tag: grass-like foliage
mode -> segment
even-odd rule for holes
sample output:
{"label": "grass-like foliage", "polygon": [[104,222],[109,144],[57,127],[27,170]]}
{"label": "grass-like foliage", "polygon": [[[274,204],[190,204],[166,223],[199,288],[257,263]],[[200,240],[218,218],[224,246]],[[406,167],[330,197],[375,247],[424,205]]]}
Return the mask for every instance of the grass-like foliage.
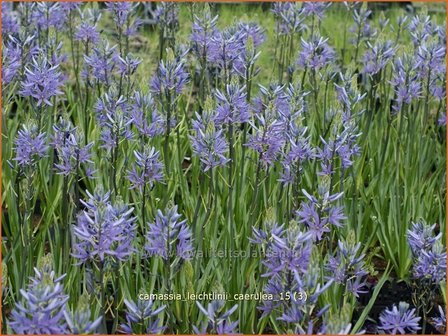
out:
{"label": "grass-like foliage", "polygon": [[445,333],[446,239],[445,235],[446,169],[446,43],[444,6],[320,2],[298,3],[230,4],[106,2],[102,3],[2,3],[2,276],[2,332],[26,334],[114,333],[306,334],[389,333]]}

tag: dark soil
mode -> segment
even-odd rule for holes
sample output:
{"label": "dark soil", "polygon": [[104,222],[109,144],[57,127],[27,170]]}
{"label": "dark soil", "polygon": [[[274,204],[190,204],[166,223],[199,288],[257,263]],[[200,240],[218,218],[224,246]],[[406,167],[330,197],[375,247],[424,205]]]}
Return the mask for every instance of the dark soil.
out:
{"label": "dark soil", "polygon": [[[398,305],[400,301],[407,302],[413,309],[412,291],[411,287],[405,282],[399,282],[392,280],[385,283],[376,299],[374,304],[368,315],[369,317],[366,321],[363,327],[366,334],[374,334],[378,333],[377,328],[378,328],[377,324],[381,312],[388,308],[390,309],[394,304]],[[360,307],[355,313],[353,317],[352,323],[356,323],[364,308],[368,303],[373,294],[374,286],[372,286],[367,293],[361,294],[358,300]],[[442,334],[435,329],[430,322],[432,317],[436,317],[436,312],[434,308],[428,315],[425,334]],[[417,334],[423,334],[420,330]],[[423,315],[421,315],[422,321],[423,319]],[[440,304],[436,302],[435,305]]]}

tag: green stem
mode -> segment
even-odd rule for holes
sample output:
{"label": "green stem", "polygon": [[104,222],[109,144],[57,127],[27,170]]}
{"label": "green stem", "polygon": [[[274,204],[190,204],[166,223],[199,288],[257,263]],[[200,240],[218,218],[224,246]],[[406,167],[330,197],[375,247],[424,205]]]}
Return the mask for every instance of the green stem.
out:
{"label": "green stem", "polygon": [[199,240],[198,247],[199,245],[199,250],[200,252],[202,248],[203,238],[203,232],[208,221],[213,211],[212,212],[213,208],[214,195],[213,197],[214,191],[214,186],[213,171],[210,171],[210,187],[208,203],[206,216],[202,225],[199,229]]}
{"label": "green stem", "polygon": [[[61,241],[62,239],[61,245],[63,248],[65,256],[63,258],[65,261],[69,259],[69,249],[67,254],[67,250],[68,242],[66,238],[69,224],[68,207],[67,196],[68,198],[68,177],[64,176],[63,180],[62,201],[62,211],[61,215],[62,219],[61,228]],[[65,265],[63,264],[63,269]]]}
{"label": "green stem", "polygon": [[260,177],[261,167],[262,153],[259,153],[259,157],[257,165],[256,174],[255,176],[254,195],[252,202],[252,212],[251,210],[252,226],[257,220],[256,210],[258,207],[258,201],[259,189]]}
{"label": "green stem", "polygon": [[27,274],[29,276],[24,276],[25,279],[32,274],[32,270],[34,266],[33,258],[32,237],[33,228],[32,227],[32,212],[33,214],[31,203],[33,195],[32,186],[32,174],[30,171],[27,175],[27,191],[25,203],[26,203],[25,212],[25,243],[26,259],[26,263],[28,271]]}
{"label": "green stem", "polygon": [[166,112],[167,116],[166,123],[165,140],[164,145],[164,156],[165,166],[167,178],[169,177],[170,170],[169,165],[170,161],[169,144],[169,139],[171,131],[171,96],[169,92],[167,94],[166,108]]}
{"label": "green stem", "polygon": [[429,116],[429,105],[430,87],[431,71],[431,67],[429,67],[428,74],[426,89],[425,102],[425,111],[424,115],[425,117],[423,126],[425,130],[426,129],[427,123]]}
{"label": "green stem", "polygon": [[99,265],[99,271],[100,291],[100,314],[102,317],[102,326],[104,333],[107,333],[106,317],[105,310],[105,297],[104,268],[104,262],[100,260]]}
{"label": "green stem", "polygon": [[[147,185],[148,184],[144,183],[142,196],[143,194],[142,203],[142,226],[143,230],[142,231],[145,236],[146,232],[146,194]],[[146,161],[145,164],[145,168],[144,168],[146,171]]]}
{"label": "green stem", "polygon": [[353,60],[354,58],[354,63],[357,64],[358,53],[359,51],[360,39],[362,27],[362,24],[359,24],[358,27],[358,29],[356,43],[356,47],[355,54]]}
{"label": "green stem", "polygon": [[198,190],[197,200],[196,204],[192,221],[193,236],[196,237],[196,233],[198,229],[197,225],[197,221],[199,213],[199,211],[201,203],[202,196],[201,195],[201,185],[203,184],[204,180],[204,175],[201,170],[199,173],[199,177]]}
{"label": "green stem", "polygon": [[234,155],[233,140],[234,142],[233,135],[234,131],[233,130],[233,125],[232,121],[229,121],[228,126],[229,153],[230,159],[229,163],[229,167],[228,196],[227,221],[229,233],[229,247],[232,247],[235,239],[236,239],[234,231],[234,224],[232,219],[233,209],[233,175]]}
{"label": "green stem", "polygon": [[116,270],[113,274],[114,280],[115,289],[114,287],[114,321],[111,333],[115,335],[118,326],[118,322],[119,316],[118,311],[119,295],[119,271],[118,266]]}

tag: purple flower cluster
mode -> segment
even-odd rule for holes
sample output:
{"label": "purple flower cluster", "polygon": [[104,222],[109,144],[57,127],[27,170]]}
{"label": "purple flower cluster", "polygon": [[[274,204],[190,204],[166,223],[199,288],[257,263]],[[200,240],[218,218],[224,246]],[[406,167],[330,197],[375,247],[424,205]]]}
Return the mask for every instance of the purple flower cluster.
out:
{"label": "purple flower cluster", "polygon": [[248,147],[259,153],[261,162],[267,167],[273,164],[277,159],[285,142],[283,137],[281,124],[272,110],[272,108],[268,108],[266,116],[260,115],[255,115],[258,125],[252,122],[249,122],[254,130],[254,134],[249,135],[249,140],[247,144]]}
{"label": "purple flower cluster", "polygon": [[124,57],[124,58],[120,56],[117,60],[117,66],[119,74],[123,77],[131,77],[136,71],[138,66],[141,62],[141,60],[132,56],[133,55],[129,54]]}
{"label": "purple flower cluster", "polygon": [[421,318],[415,315],[415,309],[409,309],[409,304],[404,302],[400,302],[398,306],[393,305],[392,309],[386,309],[381,313],[380,318],[380,322],[379,331],[388,334],[414,334],[421,329],[419,326],[419,322]]}
{"label": "purple flower cluster", "polygon": [[78,27],[74,37],[76,41],[81,41],[86,45],[92,44],[96,44],[100,39],[100,35],[97,29],[96,21],[99,19],[89,18],[86,17],[83,22],[80,23],[79,27]]}
{"label": "purple flower cluster", "polygon": [[197,334],[201,335],[206,334],[236,334],[238,326],[238,321],[232,322],[229,317],[237,310],[238,306],[239,305],[235,305],[227,311],[220,313],[223,309],[225,302],[223,301],[213,301],[207,305],[207,310],[203,305],[196,301],[198,307],[207,320],[203,323],[200,329],[193,325],[193,331]]}
{"label": "purple flower cluster", "polygon": [[166,62],[162,60],[160,63],[156,74],[153,78],[151,82],[151,89],[154,94],[161,96],[172,95],[172,99],[181,93],[185,85],[188,81],[189,76],[185,69],[184,60],[182,59],[183,55],[174,59],[168,60]]}
{"label": "purple flower cluster", "polygon": [[221,71],[223,80],[225,84],[229,84],[235,65],[245,50],[245,41],[247,40],[246,33],[236,26],[232,26],[221,31],[217,31],[211,39],[210,52],[210,56],[211,62],[217,66]]}
{"label": "purple flower cluster", "polygon": [[76,258],[82,263],[90,260],[104,262],[107,258],[123,261],[134,252],[133,243],[136,227],[134,223],[136,219],[130,216],[134,210],[119,202],[113,204],[110,199],[110,192],[97,191],[93,195],[86,191],[89,198],[87,201],[81,200],[86,209],[79,214],[77,223],[74,227],[74,233],[76,237],[73,255]]}
{"label": "purple flower cluster", "polygon": [[435,225],[430,226],[422,221],[413,223],[411,230],[408,230],[407,239],[414,257],[413,272],[413,278],[427,280],[436,284],[446,279],[446,251],[440,240],[442,236],[441,232],[435,237],[433,233]]}
{"label": "purple flower cluster", "polygon": [[23,36],[17,37],[10,35],[6,41],[4,41],[2,67],[2,81],[4,86],[10,83],[14,80],[20,80],[22,76],[22,66],[29,63],[30,60],[38,57],[39,53],[39,49],[36,43],[35,35]]}
{"label": "purple flower cluster", "polygon": [[343,212],[343,208],[332,204],[342,197],[343,193],[339,193],[330,195],[328,190],[325,188],[319,188],[319,199],[309,194],[304,189],[302,191],[307,199],[307,201],[301,203],[301,208],[296,213],[300,223],[304,223],[309,229],[309,231],[312,235],[314,241],[320,241],[325,233],[330,231],[330,226],[342,227],[342,221],[346,219],[346,217]]}
{"label": "purple flower cluster", "polygon": [[63,12],[67,15],[76,10],[78,10],[81,4],[81,2],[75,1],[67,3],[62,3],[60,4]]}
{"label": "purple flower cluster", "polygon": [[48,30],[52,28],[59,30],[62,30],[66,27],[67,13],[61,3],[57,2],[36,2],[31,13],[31,18],[36,26],[39,30]]}
{"label": "purple flower cluster", "polygon": [[13,81],[17,76],[21,67],[22,55],[22,51],[19,45],[12,39],[3,46],[3,52],[2,75],[2,83],[4,87]]}
{"label": "purple flower cluster", "polygon": [[[154,100],[151,94],[144,95],[143,93],[136,91],[133,96],[129,107],[130,111],[130,116],[132,119],[132,123],[140,134],[143,136],[151,138],[163,134],[165,126],[163,118],[158,111]],[[148,116],[150,118],[148,121]]]}
{"label": "purple flower cluster", "polygon": [[96,332],[102,320],[102,316],[92,321],[91,318],[92,313],[91,312],[89,299],[90,297],[86,294],[82,294],[78,302],[76,311],[70,312],[67,310],[64,311],[64,316],[66,320],[69,333],[74,334],[87,334]]}
{"label": "purple flower cluster", "polygon": [[253,235],[250,241],[254,244],[261,245],[266,252],[266,258],[263,262],[268,271],[261,276],[266,277],[275,277],[287,272],[297,270],[303,273],[307,270],[311,256],[312,244],[312,235],[308,232],[301,232],[298,227],[296,230],[286,230],[283,225],[281,226],[275,223],[268,223],[268,230],[265,230],[253,228]]}
{"label": "purple flower cluster", "polygon": [[[344,316],[344,310],[340,314],[336,314],[326,313],[323,318],[322,325],[319,330],[318,335],[349,335],[352,327],[352,323],[348,322],[351,319]],[[356,334],[359,335],[364,334],[364,330],[362,330]],[[312,334],[312,331],[309,331],[308,334]]]}
{"label": "purple flower cluster", "polygon": [[300,88],[291,84],[288,86],[271,85],[267,88],[260,86],[260,95],[255,98],[253,106],[254,114],[254,120],[249,122],[254,131],[249,137],[249,141],[246,145],[259,153],[261,162],[267,166],[271,166],[280,156],[282,158],[283,171],[279,180],[286,184],[291,183],[296,179],[301,168],[300,165],[303,161],[313,158],[315,150],[311,147],[310,138],[305,136],[307,129],[301,126],[304,112],[305,114],[307,107],[304,98],[308,93],[303,92]]}
{"label": "purple flower cluster", "polygon": [[132,13],[134,13],[139,4],[138,3],[124,2],[106,2],[106,6],[112,15],[113,20],[118,27],[123,30],[122,33],[125,36],[130,36],[134,35],[137,31],[138,27],[140,26],[141,22],[140,20],[131,20]]}
{"label": "purple flower cluster", "polygon": [[431,250],[427,251],[422,251],[418,257],[413,267],[413,274],[415,278],[428,279],[435,283],[439,283],[446,278],[446,251],[442,244],[435,244]]}
{"label": "purple flower cluster", "polygon": [[429,70],[430,71],[435,74],[440,73],[446,73],[445,58],[445,46],[438,43],[434,43],[423,44],[419,46],[417,53],[417,63],[418,73],[421,78],[425,78],[428,74]]}
{"label": "purple flower cluster", "polygon": [[215,114],[210,109],[203,111],[202,115],[196,114],[196,118],[193,122],[194,135],[190,137],[192,145],[193,153],[198,156],[202,164],[204,172],[219,166],[224,166],[229,160],[226,156],[228,149],[228,144],[224,136],[222,128],[218,128],[215,124]]}
{"label": "purple flower cluster", "polygon": [[312,36],[310,41],[305,41],[302,37],[301,44],[301,49],[297,63],[302,68],[307,68],[312,70],[317,71],[333,63],[335,59],[336,54],[332,47],[331,48],[327,42],[329,38],[325,39],[322,37]]}
{"label": "purple flower cluster", "polygon": [[334,83],[335,87],[338,101],[342,104],[343,108],[343,112],[342,119],[343,123],[347,123],[354,115],[356,111],[359,114],[363,113],[363,111],[357,111],[357,107],[364,98],[366,97],[367,93],[361,94],[357,86],[353,84],[353,82],[355,75],[348,73],[345,74],[339,73],[340,81],[340,85]]}
{"label": "purple flower cluster", "polygon": [[124,333],[129,334],[138,333],[135,328],[140,325],[144,327],[144,333],[149,334],[156,334],[162,332],[166,327],[160,326],[160,322],[159,318],[151,319],[161,313],[165,309],[165,305],[164,305],[156,309],[155,310],[153,301],[149,300],[144,300],[138,299],[137,303],[133,302],[132,300],[124,299],[124,302],[126,306],[126,323],[122,324],[121,328]]}
{"label": "purple flower cluster", "polygon": [[129,170],[128,178],[131,184],[131,189],[138,188],[141,192],[145,185],[153,186],[154,182],[158,182],[163,180],[163,164],[159,160],[159,151],[156,151],[154,147],[145,147],[143,152],[134,151],[134,153],[136,160],[130,171]]}
{"label": "purple flower cluster", "polygon": [[[83,270],[85,285],[69,291],[82,297],[72,306],[64,292],[61,280],[51,270],[37,271],[28,287],[15,288],[23,282],[10,281],[4,295],[17,294],[8,327],[15,333],[95,333],[111,312],[116,318],[112,329],[136,334],[193,329],[195,333],[233,334],[239,331],[285,331],[297,334],[348,334],[359,330],[350,324],[359,297],[371,289],[366,280],[370,266],[359,241],[370,229],[361,227],[355,233],[348,229],[357,223],[344,212],[350,203],[356,213],[357,201],[370,201],[358,192],[364,187],[381,196],[375,173],[388,175],[395,165],[386,157],[401,158],[401,149],[423,147],[439,153],[443,127],[434,127],[433,121],[446,126],[446,33],[443,25],[437,25],[425,14],[391,24],[386,13],[374,18],[366,3],[346,4],[345,18],[354,18],[354,25],[335,42],[323,37],[327,24],[321,23],[331,2],[273,3],[275,37],[264,52],[261,47],[273,32],[246,18],[221,28],[214,5],[191,6],[192,30],[186,45],[178,42],[179,18],[185,17],[185,8],[173,2],[146,4],[110,1],[98,7],[54,2],[2,4],[3,60],[2,75],[6,129],[17,133],[7,162],[14,179],[8,190],[25,235],[7,232],[19,247],[16,257],[31,264],[48,245],[60,255],[54,261],[60,272]],[[251,318],[241,326],[232,316],[244,319],[250,305],[229,307],[223,302],[196,303],[198,315],[181,322],[177,308],[189,308],[182,303],[174,308],[127,295],[130,288],[118,289],[120,269],[140,268],[129,281],[139,283],[155,260],[163,274],[141,290],[163,289],[168,294],[205,266],[193,258],[196,238],[209,247],[225,247],[258,251],[262,255],[246,265],[260,277],[264,293],[273,295],[275,300],[262,300],[257,307],[263,320],[257,325]],[[401,248],[398,256],[387,249],[383,253],[404,277],[412,257],[410,275],[416,309],[403,302],[382,311],[377,330],[389,334],[419,332],[420,312],[429,317],[440,284],[446,281],[446,248],[435,226],[419,220],[406,232],[410,250]],[[66,202],[76,199],[77,220],[67,229],[34,224],[35,214],[47,214],[48,196],[62,193],[64,197],[53,204],[56,217],[71,222],[73,207]],[[215,223],[210,243],[194,233],[186,218],[194,223],[211,221]],[[156,64],[137,58],[146,51],[147,33],[159,39]],[[211,182],[199,188],[196,203],[180,199],[207,177]],[[149,13],[158,26],[137,36],[141,14],[150,23]],[[57,172],[48,177],[50,195],[35,170],[49,167]],[[447,332],[442,306],[430,322],[439,330]],[[143,67],[153,64],[156,70],[148,83]],[[421,176],[437,177],[429,165],[422,167]],[[79,201],[80,188],[91,190],[97,182],[106,189],[83,193]],[[414,146],[411,134],[433,134],[437,137],[424,136]],[[131,205],[139,204],[140,228]],[[270,60],[272,69],[259,68],[259,63]],[[388,236],[379,235],[379,244],[386,246]],[[248,247],[246,225],[253,230]],[[366,142],[387,139],[375,147]],[[101,289],[92,301],[87,294]],[[389,112],[403,113],[396,121]],[[71,274],[69,284],[80,277]],[[361,159],[361,146],[368,148]],[[369,216],[358,216],[363,224]],[[183,170],[181,185],[176,180]],[[40,216],[44,222],[52,216]],[[377,158],[387,163],[383,168]]]}
{"label": "purple flower cluster", "polygon": [[20,28],[19,17],[18,19],[17,13],[14,12],[13,7],[13,3],[11,2],[2,2],[2,34],[4,37],[10,35],[14,35],[18,33]]}
{"label": "purple flower cluster", "polygon": [[329,272],[329,278],[334,280],[337,283],[346,285],[348,290],[357,297],[362,293],[366,293],[364,288],[365,286],[364,278],[367,274],[366,268],[363,261],[364,255],[360,255],[359,251],[362,243],[357,243],[357,244],[345,242],[338,240],[338,248],[336,251],[335,256],[330,255],[326,268]]}
{"label": "purple flower cluster", "polygon": [[[247,23],[240,22],[236,28],[242,32],[240,40],[244,48],[241,49],[241,53],[234,63],[233,68],[241,77],[247,81],[251,79],[250,76],[254,76],[258,73],[260,69],[256,68],[252,70],[256,61],[260,54],[258,50],[259,46],[264,42],[266,38],[264,30],[260,26],[253,22]],[[250,74],[251,71],[254,71],[254,74]]]}
{"label": "purple flower cluster", "polygon": [[244,37],[243,42],[243,43],[246,48],[250,40],[253,47],[253,48],[257,49],[259,47],[264,43],[266,39],[266,35],[262,27],[257,24],[253,22],[246,23],[242,22],[240,22],[237,27],[243,32],[242,36]]}
{"label": "purple flower cluster", "polygon": [[47,155],[48,146],[46,143],[47,141],[45,133],[40,133],[36,125],[28,125],[24,124],[18,132],[15,142],[16,157],[14,159],[20,167],[24,168],[32,166],[36,164],[39,160]]}
{"label": "purple flower cluster", "polygon": [[170,27],[171,30],[178,26],[179,8],[178,4],[171,2],[159,2],[154,13],[154,18],[159,26],[164,27]]}
{"label": "purple flower cluster", "polygon": [[446,56],[446,46],[439,43],[433,42],[432,43],[422,44],[419,47],[416,53],[416,65],[415,63],[417,77],[423,82],[422,86],[426,86],[429,91],[437,100],[444,100],[446,95],[444,86],[445,84],[446,64],[445,60]]}
{"label": "purple flower cluster", "polygon": [[286,98],[280,94],[281,91],[276,88],[272,96],[267,90],[263,94],[269,103],[265,103],[261,97],[256,102],[257,106],[255,108],[255,120],[249,121],[249,123],[252,127],[253,131],[246,145],[250,148],[259,153],[260,161],[266,166],[270,166],[277,160],[286,141],[284,132],[285,128],[285,122],[281,112],[287,105]]}
{"label": "purple flower cluster", "polygon": [[86,64],[86,67],[83,72],[83,77],[86,78],[91,74],[98,83],[102,83],[108,86],[112,84],[112,81],[115,70],[118,57],[119,56],[115,46],[110,46],[108,42],[102,41],[94,47],[90,55],[84,55],[84,59]]}
{"label": "purple flower cluster", "polygon": [[62,74],[59,70],[59,64],[52,64],[46,57],[41,57],[39,58],[34,58],[31,65],[25,69],[25,77],[22,83],[22,87],[20,94],[25,97],[33,97],[36,101],[36,105],[40,106],[44,104],[49,106],[53,106],[51,99],[56,96],[63,94],[61,88],[64,82],[64,78]]}
{"label": "purple flower cluster", "polygon": [[118,93],[112,89],[110,91],[99,98],[95,107],[96,117],[101,127],[101,140],[103,143],[102,147],[108,150],[116,149],[123,138],[128,140],[132,138],[133,134],[131,130],[131,125],[133,121],[125,100],[123,96],[118,96]]}
{"label": "purple flower cluster", "polygon": [[436,224],[430,226],[422,221],[417,222],[412,224],[412,228],[408,232],[408,237],[407,235],[409,245],[414,256],[418,256],[422,250],[430,250],[438,240],[442,237],[442,233],[440,233],[436,236],[434,236],[434,231]]}
{"label": "purple flower cluster", "polygon": [[438,308],[438,314],[436,317],[432,318],[432,321],[435,327],[440,333],[445,334],[446,334],[447,322],[446,318],[446,314],[443,308],[439,305]]}
{"label": "purple flower cluster", "polygon": [[331,175],[335,173],[335,160],[339,157],[341,164],[341,168],[345,170],[352,166],[354,162],[354,157],[359,156],[361,148],[357,145],[356,141],[360,134],[361,133],[357,133],[356,124],[351,121],[353,120],[349,120],[344,124],[344,129],[335,139],[325,140],[321,138],[323,144],[323,148],[317,148],[316,158],[320,159],[321,171],[317,174],[322,175]]}
{"label": "purple flower cluster", "polygon": [[280,181],[286,185],[290,184],[294,184],[302,170],[302,165],[305,161],[310,159],[314,157],[314,150],[311,146],[310,141],[310,136],[306,137],[307,128],[302,128],[304,129],[298,130],[297,135],[293,135],[289,136],[289,150],[285,153],[282,161],[283,171],[281,174],[279,181]]}
{"label": "purple flower cluster", "polygon": [[[307,325],[311,322],[310,315],[314,312],[315,308],[318,304],[318,299],[322,294],[328,290],[333,283],[333,280],[331,279],[322,285],[320,281],[320,268],[318,264],[313,261],[308,268],[305,273],[294,271],[293,284],[283,287],[283,293],[290,293],[291,297],[290,306],[284,307],[283,314],[277,319],[286,323]],[[316,312],[316,318],[321,318],[329,308],[329,305],[326,305]],[[293,293],[302,293],[298,295]]]}
{"label": "purple flower cluster", "polygon": [[302,13],[305,17],[310,16],[315,16],[318,20],[322,20],[324,16],[325,11],[330,7],[332,3],[330,2],[311,2],[307,1],[309,2],[304,2],[302,6]]}
{"label": "purple flower cluster", "polygon": [[81,295],[80,300],[77,305],[78,308],[72,313],[67,304],[69,297],[64,294],[64,290],[62,282],[66,275],[56,278],[52,266],[46,263],[49,259],[45,256],[39,270],[34,268],[35,276],[31,278],[31,282],[26,290],[24,288],[20,292],[25,301],[16,303],[15,308],[11,314],[12,318],[10,325],[13,331],[18,334],[85,334],[95,332],[100,324],[102,316],[93,321],[91,319],[91,314],[89,298],[86,294]]}
{"label": "purple flower cluster", "polygon": [[413,99],[418,99],[421,95],[421,83],[416,75],[417,64],[416,63],[416,59],[407,55],[402,56],[404,57],[398,57],[395,62],[393,66],[393,77],[391,83],[394,88],[396,96],[395,103],[393,107],[395,112],[399,112],[403,104],[410,104]]}
{"label": "purple flower cluster", "polygon": [[[301,136],[304,129],[303,124],[304,115],[308,112],[308,104],[305,97],[310,93],[305,91],[304,91],[300,85],[295,85],[290,83],[288,86],[278,87],[278,85],[276,90],[281,89],[285,93],[277,93],[274,98],[278,107],[278,111],[281,120],[284,125],[285,131],[287,133],[287,137],[292,138]],[[265,89],[261,89],[262,92]]]}
{"label": "purple flower cluster", "polygon": [[372,27],[369,21],[372,11],[368,9],[367,5],[364,4],[360,6],[354,6],[353,10],[353,14],[354,25],[349,28],[349,32],[353,33],[353,38],[349,41],[353,44],[358,48],[362,40],[368,40],[376,35],[377,31]]}
{"label": "purple flower cluster", "polygon": [[217,125],[232,123],[234,124],[247,122],[249,119],[249,107],[246,101],[246,96],[245,87],[241,87],[237,85],[233,84],[226,85],[226,91],[222,92],[218,90],[216,92],[217,105],[215,121]]}
{"label": "purple flower cluster", "polygon": [[300,32],[306,28],[306,26],[304,23],[305,17],[303,14],[302,9],[298,4],[290,2],[274,2],[271,11],[272,11],[276,20],[276,29],[278,34],[283,35],[288,35]]}
{"label": "purple flower cluster", "polygon": [[12,319],[9,324],[15,334],[65,334],[68,332],[66,324],[64,320],[64,312],[66,308],[66,304],[69,298],[63,291],[63,286],[61,282],[65,275],[55,278],[55,272],[44,272],[34,269],[36,276],[31,278],[31,283],[26,290],[20,290],[21,294],[24,299],[22,303],[16,303],[15,309],[11,312]]}
{"label": "purple flower cluster", "polygon": [[[319,283],[320,275],[319,265],[312,259],[313,237],[311,232],[303,232],[297,224],[290,224],[288,229],[273,222],[267,221],[265,229],[253,228],[253,236],[249,239],[252,243],[260,246],[265,255],[262,262],[268,271],[261,276],[270,278],[264,288],[264,292],[273,296],[274,300],[266,300],[258,307],[263,313],[263,317],[268,315],[275,311],[281,311],[280,316],[276,319],[289,323],[304,323],[309,314],[317,303],[318,297],[330,287],[334,280],[330,280],[323,286]],[[293,293],[306,293],[308,297],[294,295]],[[317,317],[321,316],[328,307],[324,307]],[[284,300],[287,294],[291,299]]]}
{"label": "purple flower cluster", "polygon": [[274,83],[269,85],[267,88],[259,84],[260,94],[254,99],[252,107],[255,115],[264,115],[269,105],[275,112],[282,123],[284,123],[288,117],[291,117],[291,112],[289,109],[290,98],[286,92],[285,94],[285,86],[281,86]]}
{"label": "purple flower cluster", "polygon": [[373,46],[368,42],[367,44],[369,48],[366,51],[363,57],[362,61],[364,65],[363,72],[370,75],[374,75],[378,73],[386,67],[386,66],[391,60],[395,54],[396,50],[396,47],[393,47],[393,42],[389,40],[384,42],[378,40]]}
{"label": "purple flower cluster", "polygon": [[212,17],[210,10],[204,10],[202,16],[195,15],[192,26],[191,40],[193,44],[192,50],[198,58],[204,61],[209,62],[211,56],[212,38],[216,35],[218,31],[216,27],[218,19],[218,16]]}
{"label": "purple flower cluster", "polygon": [[435,31],[435,25],[431,21],[430,16],[422,14],[416,14],[409,23],[407,27],[410,33],[410,35],[415,46],[421,45],[421,44],[426,42],[433,34]]}
{"label": "purple flower cluster", "polygon": [[145,249],[150,256],[157,255],[166,260],[171,260],[172,256],[185,260],[191,259],[191,253],[193,252],[192,239],[192,234],[186,220],[179,221],[181,215],[177,213],[177,206],[172,207],[167,209],[165,214],[160,210],[157,211],[156,217],[154,223],[148,223],[148,231],[146,237]]}
{"label": "purple flower cluster", "polygon": [[54,164],[58,172],[59,173],[66,176],[77,173],[82,164],[89,164],[89,166],[86,172],[88,177],[92,177],[93,171],[90,166],[93,165],[91,149],[93,146],[93,142],[90,143],[84,146],[82,145],[83,141],[82,137],[77,130],[77,128],[72,127],[70,123],[60,119],[60,122],[53,126],[54,133],[53,138],[51,143],[57,152],[59,163]]}

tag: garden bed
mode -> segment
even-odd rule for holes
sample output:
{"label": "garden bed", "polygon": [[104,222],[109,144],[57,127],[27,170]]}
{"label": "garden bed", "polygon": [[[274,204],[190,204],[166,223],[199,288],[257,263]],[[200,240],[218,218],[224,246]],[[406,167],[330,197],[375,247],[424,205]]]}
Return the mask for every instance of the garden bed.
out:
{"label": "garden bed", "polygon": [[[19,2],[2,4],[2,322],[3,334],[159,334],[398,334],[446,334],[446,64],[445,5],[301,2],[293,3],[159,3],[107,2],[103,3]],[[226,299],[211,299],[218,292]]]}

